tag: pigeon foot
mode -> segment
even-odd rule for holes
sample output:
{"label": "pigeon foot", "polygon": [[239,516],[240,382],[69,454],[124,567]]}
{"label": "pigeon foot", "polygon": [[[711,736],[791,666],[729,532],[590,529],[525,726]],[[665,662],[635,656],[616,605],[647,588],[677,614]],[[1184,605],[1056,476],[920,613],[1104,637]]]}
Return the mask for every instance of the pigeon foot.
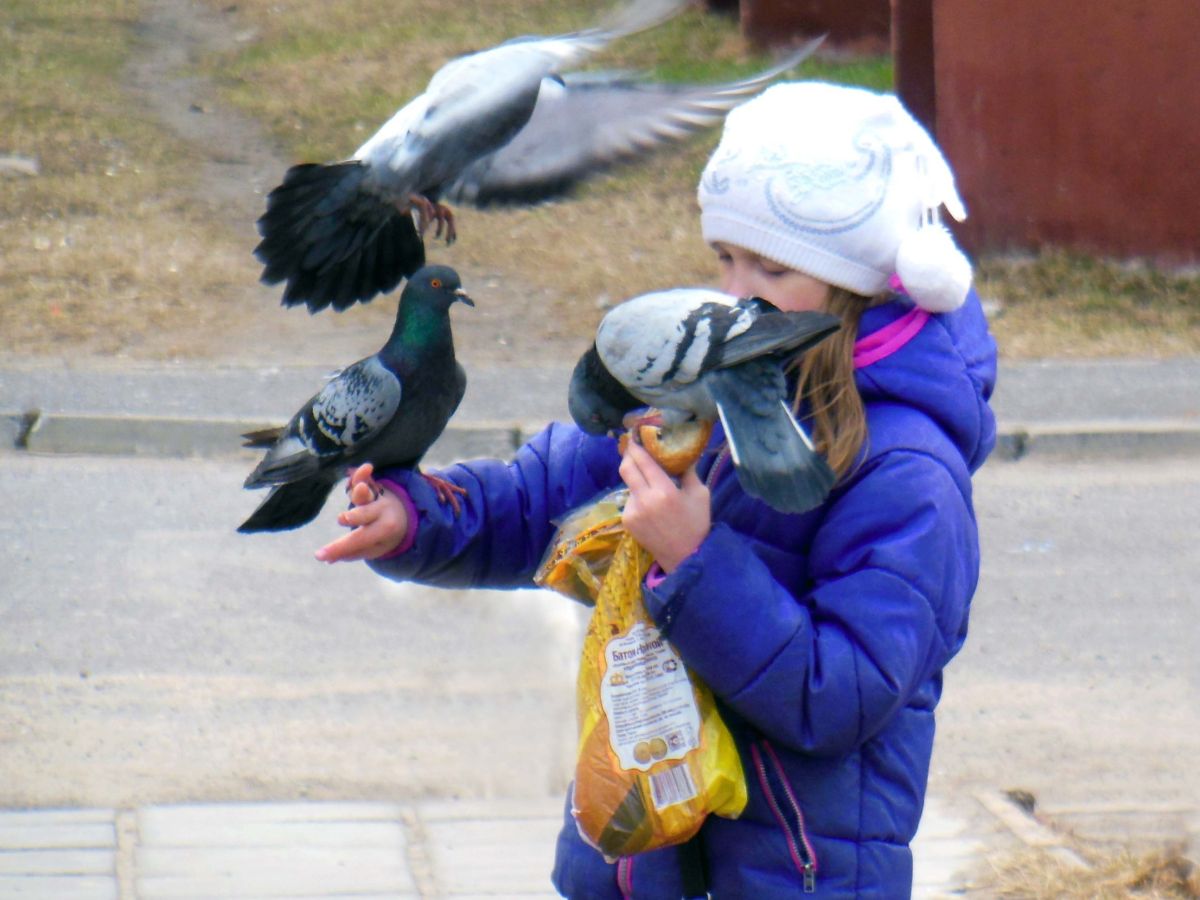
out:
{"label": "pigeon foot", "polygon": [[461,513],[461,505],[456,495],[467,496],[468,490],[438,476],[425,473],[421,473],[434,489],[440,503],[449,503],[456,518]]}
{"label": "pigeon foot", "polygon": [[453,244],[456,240],[457,235],[454,215],[451,209],[444,205],[432,201],[423,195],[414,193],[410,195],[410,203],[418,209],[419,231],[423,238],[431,223],[435,225],[434,238],[442,237],[444,231],[447,245]]}

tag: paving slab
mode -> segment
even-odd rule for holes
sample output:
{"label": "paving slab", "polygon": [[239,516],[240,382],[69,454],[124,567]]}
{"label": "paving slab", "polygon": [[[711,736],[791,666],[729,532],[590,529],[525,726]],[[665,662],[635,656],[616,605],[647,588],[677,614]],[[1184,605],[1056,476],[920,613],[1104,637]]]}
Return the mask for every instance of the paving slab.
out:
{"label": "paving slab", "polygon": [[406,832],[399,819],[402,809],[394,804],[368,803],[161,805],[140,810],[134,864],[136,891],[138,898],[312,897],[359,896],[417,896],[417,888],[408,870]]}
{"label": "paving slab", "polygon": [[84,877],[29,875],[0,875],[0,897],[4,900],[120,900],[116,878],[89,876]]}
{"label": "paving slab", "polygon": [[44,900],[118,900],[116,811],[107,809],[0,810],[0,899],[7,900],[21,898],[37,898]]}
{"label": "paving slab", "polygon": [[[185,898],[389,898],[548,898],[557,896],[550,883],[556,837],[561,826],[561,800],[554,798],[370,802],[224,803],[151,805],[126,813],[109,810],[25,810],[0,812],[9,844],[0,843],[0,898],[147,900]],[[931,797],[914,846],[914,899],[931,900],[959,895],[967,883],[967,875],[986,849],[989,831],[939,798]],[[119,815],[130,825],[128,877],[122,894],[116,874],[117,837],[113,824]],[[71,848],[79,843],[101,843],[97,848]]]}

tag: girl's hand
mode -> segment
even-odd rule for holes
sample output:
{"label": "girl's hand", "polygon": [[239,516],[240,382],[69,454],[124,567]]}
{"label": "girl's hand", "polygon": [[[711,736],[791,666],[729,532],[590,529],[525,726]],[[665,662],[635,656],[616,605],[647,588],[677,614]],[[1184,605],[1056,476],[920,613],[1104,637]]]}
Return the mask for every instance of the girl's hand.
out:
{"label": "girl's hand", "polygon": [[374,559],[395,549],[405,538],[409,525],[407,511],[399,498],[379,487],[373,478],[373,466],[368,463],[359,467],[352,473],[348,488],[352,508],[339,514],[338,523],[353,529],[350,533],[317,550],[315,555],[318,560],[328,563]]}
{"label": "girl's hand", "polygon": [[693,465],[682,477],[679,485],[664,471],[643,446],[631,440],[628,445],[619,470],[630,492],[623,514],[623,524],[628,531],[655,559],[665,572],[672,572],[683,560],[697,549],[711,529],[710,497],[708,489],[699,478]]}

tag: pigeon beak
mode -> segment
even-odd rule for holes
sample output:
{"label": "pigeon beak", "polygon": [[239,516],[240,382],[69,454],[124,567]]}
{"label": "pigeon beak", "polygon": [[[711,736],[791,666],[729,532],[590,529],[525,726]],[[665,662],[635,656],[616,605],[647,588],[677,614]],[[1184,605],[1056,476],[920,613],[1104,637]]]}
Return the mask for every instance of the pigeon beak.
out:
{"label": "pigeon beak", "polygon": [[475,305],[474,301],[467,295],[463,289],[459,288],[454,291],[457,300],[469,306],[474,307]]}

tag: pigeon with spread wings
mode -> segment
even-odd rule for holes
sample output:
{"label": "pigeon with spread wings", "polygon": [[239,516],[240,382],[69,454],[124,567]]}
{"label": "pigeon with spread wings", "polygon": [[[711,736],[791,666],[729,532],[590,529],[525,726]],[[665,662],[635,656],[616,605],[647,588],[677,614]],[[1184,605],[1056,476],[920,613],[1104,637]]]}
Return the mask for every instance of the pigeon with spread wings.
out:
{"label": "pigeon with spread wings", "polygon": [[306,304],[312,313],[331,306],[338,311],[392,289],[425,262],[424,231],[431,225],[450,242],[457,236],[452,212],[440,200],[477,205],[536,203],[560,194],[590,175],[719,121],[725,112],[808,55],[819,41],[811,42],[765,73],[725,84],[686,87],[649,84],[625,75],[562,74],[618,38],[651,27],[680,12],[685,0],[635,0],[607,25],[555,37],[521,38],[450,61],[435,73],[424,92],[404,106],[346,161],[294,165],[267,198],[267,209],[257,222],[261,240],[255,250],[265,284],[286,283],[281,301],[287,306]]}
{"label": "pigeon with spread wings", "polygon": [[655,407],[664,430],[697,419],[721,421],[739,481],[747,493],[784,512],[799,513],[819,505],[834,484],[834,474],[789,409],[784,363],[839,330],[839,318],[821,312],[783,312],[761,298],[740,299],[709,289],[685,288],[645,294],[615,306],[602,320],[593,345],[578,361],[569,386],[569,408],[574,421],[588,433],[603,434],[629,423],[629,414],[643,405]]}
{"label": "pigeon with spread wings", "polygon": [[[344,369],[302,407],[283,428],[246,434],[247,446],[268,448],[264,457],[244,483],[247,489],[271,487],[269,495],[237,530],[244,533],[293,529],[308,523],[319,514],[333,487],[349,468],[370,461],[377,466],[415,468],[427,450],[440,435],[465,394],[466,374],[455,358],[448,309],[456,302],[475,305],[462,289],[458,273],[446,266],[430,266],[416,272],[402,292],[393,331],[381,351]],[[457,499],[443,492],[446,483],[433,476],[426,476],[457,509]]]}

